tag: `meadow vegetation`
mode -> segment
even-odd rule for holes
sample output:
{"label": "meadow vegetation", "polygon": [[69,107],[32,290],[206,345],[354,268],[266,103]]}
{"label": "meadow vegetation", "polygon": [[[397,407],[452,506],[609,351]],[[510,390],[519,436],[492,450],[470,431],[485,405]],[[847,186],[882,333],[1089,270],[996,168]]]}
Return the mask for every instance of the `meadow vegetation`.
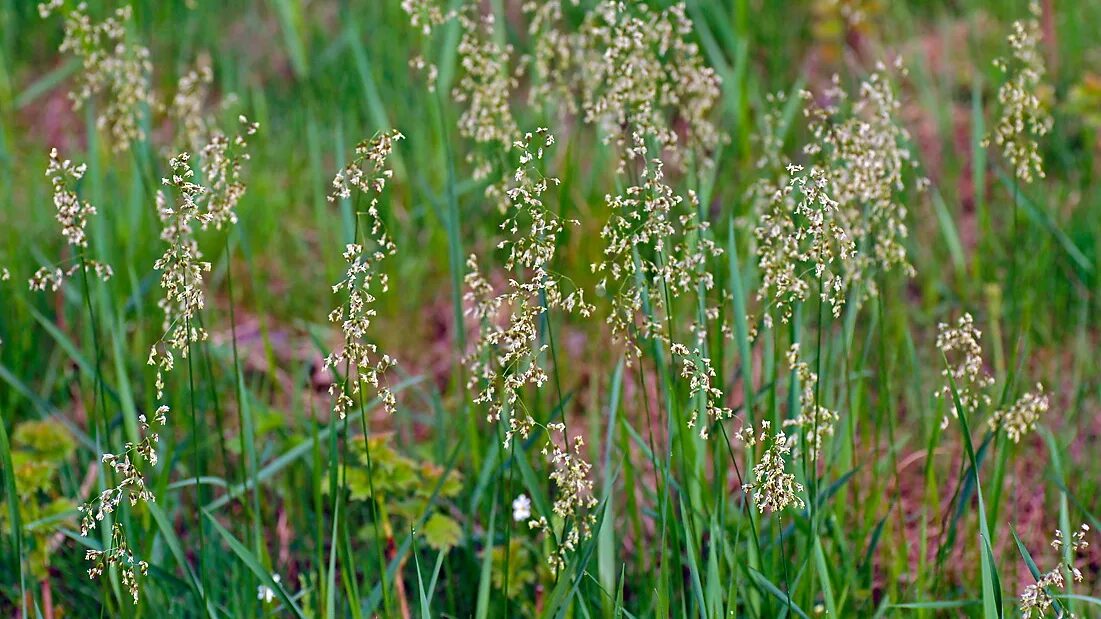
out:
{"label": "meadow vegetation", "polygon": [[1095,354],[1101,284],[1101,51],[1101,2],[937,2],[705,0],[271,0],[267,2],[0,0],[0,614],[17,617],[521,617],[1100,616],[1101,356]]}

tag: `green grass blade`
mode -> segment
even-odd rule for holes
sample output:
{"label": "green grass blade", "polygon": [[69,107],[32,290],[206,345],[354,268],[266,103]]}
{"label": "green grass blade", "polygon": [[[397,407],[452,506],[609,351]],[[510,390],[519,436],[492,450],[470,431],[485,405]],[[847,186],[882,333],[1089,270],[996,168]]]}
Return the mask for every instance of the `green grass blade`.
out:
{"label": "green grass blade", "polygon": [[491,508],[489,522],[483,547],[483,554],[477,591],[477,602],[475,612],[475,619],[484,619],[488,617],[492,577],[494,537],[497,506],[495,502]]}
{"label": "green grass blade", "polygon": [[[949,383],[966,453],[970,463],[978,503],[980,531],[980,546],[984,616],[988,619],[1000,619],[1002,615],[1002,602],[998,576],[993,554],[989,547],[990,537],[979,477],[979,465],[972,442],[967,420],[967,413],[960,400],[954,378],[949,371],[948,375]],[[949,368],[947,358],[943,358],[945,366]]]}
{"label": "green grass blade", "polygon": [[221,525],[213,515],[204,509],[203,514],[210,522],[213,528],[223,539],[234,553],[264,585],[272,589],[282,601],[285,606],[297,619],[306,619],[305,614],[291,598],[281,582],[274,580],[271,573],[264,567],[258,558],[231,533]]}

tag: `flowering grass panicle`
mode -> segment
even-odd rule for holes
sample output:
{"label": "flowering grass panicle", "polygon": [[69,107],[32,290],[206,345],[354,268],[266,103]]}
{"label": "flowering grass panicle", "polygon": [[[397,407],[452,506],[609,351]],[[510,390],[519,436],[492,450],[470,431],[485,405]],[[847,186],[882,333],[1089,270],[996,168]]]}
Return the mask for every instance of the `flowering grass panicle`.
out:
{"label": "flowering grass panicle", "polygon": [[[510,186],[504,191],[510,206],[500,227],[505,236],[497,247],[508,252],[504,265],[511,274],[507,288],[498,294],[478,271],[477,258],[470,256],[465,299],[469,306],[468,313],[481,321],[481,337],[466,361],[470,374],[468,386],[475,394],[474,403],[486,405],[488,422],[505,424],[504,449],[510,448],[516,438],[527,439],[537,427],[544,427],[548,440],[541,451],[552,465],[550,479],[556,489],[552,523],[545,515],[528,521],[530,529],[551,533],[561,530],[562,535],[553,535],[558,544],[548,560],[553,573],[565,568],[568,557],[581,541],[591,536],[596,500],[592,493],[591,465],[584,458],[582,436],[568,437],[564,423],[539,424],[529,412],[521,395],[526,386],[542,386],[549,378],[540,358],[548,345],[540,343],[539,323],[545,313],[553,309],[586,317],[594,310],[578,288],[564,293],[564,278],[552,270],[559,236],[567,223],[545,205],[545,195],[551,184],[558,186],[558,179],[544,176],[538,168],[548,147],[554,144],[553,134],[542,128],[526,134],[513,145],[519,160]],[[507,309],[504,325],[497,324],[497,313]]]}
{"label": "flowering grass panicle", "polygon": [[1008,437],[1015,443],[1019,443],[1020,439],[1034,429],[1037,423],[1050,407],[1049,397],[1045,394],[1042,384],[1037,383],[1035,392],[1026,392],[1008,409],[996,411],[988,421],[991,430],[1004,429]]}
{"label": "flowering grass panicle", "polygon": [[[800,410],[799,415],[791,419],[784,420],[783,426],[796,428],[807,437],[806,441],[809,445],[808,454],[813,458],[817,458],[825,439],[833,434],[836,423],[840,418],[838,413],[821,405],[818,399],[818,375],[810,369],[808,364],[800,359],[800,344],[794,343],[786,354],[789,367],[795,374],[800,386]],[[799,434],[792,433],[793,450],[798,453],[799,448]]]}
{"label": "flowering grass panicle", "polygon": [[[160,285],[165,294],[157,303],[163,314],[163,336],[150,349],[148,364],[156,368],[155,387],[158,406],[151,421],[143,414],[138,416],[140,439],[136,442],[126,442],[120,454],[106,453],[100,458],[103,464],[114,471],[118,483],[102,492],[92,501],[82,506],[82,533],[86,535],[125,501],[133,507],[142,502],[154,502],[156,497],[145,481],[143,466],[155,467],[158,462],[159,429],[167,425],[170,408],[165,402],[165,375],[174,369],[176,354],[187,359],[191,354],[191,345],[207,339],[206,331],[195,322],[205,305],[204,273],[210,271],[211,264],[203,260],[194,233],[195,222],[235,220],[231,215],[232,206],[245,190],[239,179],[239,165],[235,157],[230,164],[212,155],[204,162],[215,191],[196,182],[190,153],[184,152],[169,160],[170,175],[162,179],[163,188],[156,196],[158,214],[162,224],[161,238],[166,244],[165,252],[154,262],[154,270],[160,272]],[[89,574],[93,578],[102,573],[103,561],[119,563],[127,573],[136,599],[137,593],[136,576],[123,529],[117,525],[112,533],[114,548],[88,558],[97,562]],[[226,211],[224,193],[232,194],[230,209]],[[224,201],[210,210],[216,199]],[[255,131],[255,125],[246,123],[250,130]]]}
{"label": "flowering grass panicle", "polygon": [[[590,538],[596,521],[594,510],[598,503],[593,493],[592,466],[583,457],[584,440],[580,435],[574,436],[572,441],[567,437],[565,423],[551,423],[546,426],[549,439],[541,452],[552,465],[550,476],[556,490],[552,511],[555,517],[562,521],[564,534],[559,541],[558,547],[548,560],[551,571],[556,574],[565,569],[570,553],[576,550],[581,542]],[[529,520],[529,529],[549,530],[551,526],[545,517]],[[554,440],[557,434],[561,440]]]}
{"label": "flowering grass panicle", "polygon": [[[511,92],[519,85],[512,66],[514,51],[511,45],[499,45],[493,37],[494,21],[492,14],[482,17],[471,16],[463,14],[458,17],[464,31],[457,49],[463,73],[452,93],[454,99],[466,105],[458,121],[459,133],[479,144],[494,144],[503,148],[513,143],[520,134],[510,107]],[[488,174],[487,168],[483,165],[477,177],[481,178]]]}
{"label": "flowering grass panicle", "polygon": [[112,540],[109,548],[103,550],[87,549],[85,555],[85,560],[93,562],[93,566],[88,569],[88,575],[92,580],[98,577],[113,566],[118,569],[122,584],[131,596],[136,605],[139,599],[138,575],[147,576],[149,566],[147,562],[136,558],[127,542],[121,525],[115,524],[112,529]]}
{"label": "flowering grass panicle", "polygon": [[[148,364],[156,367],[155,389],[157,402],[165,401],[165,374],[174,368],[175,353],[187,359],[192,344],[206,339],[206,331],[192,323],[205,303],[202,273],[210,270],[210,264],[202,261],[193,233],[193,224],[200,211],[199,201],[207,192],[206,188],[194,182],[189,153],[185,152],[170,159],[171,176],[162,179],[162,184],[175,195],[171,203],[164,190],[156,194],[158,213],[162,222],[162,240],[168,244],[164,254],[154,263],[154,270],[161,272],[160,284],[166,295],[157,303],[164,314],[162,338],[151,347]],[[156,497],[145,481],[144,466],[155,467],[158,461],[159,434],[153,427],[165,428],[170,407],[162,403],[157,407],[151,424],[144,414],[138,417],[141,439],[137,442],[126,442],[120,454],[106,453],[101,456],[102,463],[114,471],[117,483],[80,508],[83,515],[81,527],[85,536],[125,501],[133,508],[143,502],[154,502]],[[136,603],[138,594],[137,575],[146,571],[135,561],[127,543],[125,530],[117,523],[112,530],[112,547],[103,551],[89,551],[86,558],[96,563],[88,572],[91,579],[103,574],[104,566],[119,565]]]}
{"label": "flowering grass panicle", "polygon": [[[697,194],[689,191],[688,200],[679,195],[665,182],[664,163],[660,158],[646,159],[648,148],[642,134],[635,134],[631,154],[641,162],[641,184],[629,187],[621,194],[604,198],[612,214],[600,232],[605,244],[602,260],[591,265],[592,271],[600,276],[597,289],[611,297],[611,310],[607,319],[614,337],[628,346],[627,365],[641,358],[641,342],[651,338],[669,344],[672,356],[682,364],[681,376],[689,380],[691,398],[698,398],[707,419],[700,426],[700,437],[707,438],[712,423],[732,417],[732,412],[721,404],[724,394],[713,384],[714,374],[710,359],[702,354],[703,342],[706,338],[706,321],[718,318],[718,312],[705,307],[700,320],[689,326],[695,342],[692,348],[675,340],[676,334],[672,333],[671,304],[673,299],[689,294],[699,295],[700,304],[706,304],[706,294],[714,288],[714,276],[708,262],[722,254],[722,249],[708,236],[709,224],[700,218]],[[701,407],[695,407],[686,425],[692,429],[698,424]]]}
{"label": "flowering grass panicle", "polygon": [[[77,89],[69,94],[77,108],[101,93],[104,99],[96,120],[98,128],[107,130],[112,137],[114,151],[125,151],[132,142],[145,138],[140,120],[145,106],[156,107],[156,100],[150,86],[152,67],[149,49],[127,41],[126,26],[134,13],[129,5],[117,9],[112,16],[94,24],[88,14],[87,3],[81,2],[65,14],[64,38],[60,48],[61,53],[71,52],[81,60],[82,69],[77,75]],[[47,18],[56,10],[62,10],[64,2],[51,1],[39,4],[40,16]]]}
{"label": "flowering grass panicle", "polygon": [[240,120],[244,133],[231,140],[216,131],[207,145],[203,147],[201,167],[204,185],[197,181],[190,153],[185,152],[169,159],[170,175],[161,179],[164,188],[156,194],[158,215],[162,224],[161,239],[167,244],[164,253],[154,264],[154,270],[161,273],[160,284],[165,293],[158,305],[164,314],[162,339],[151,348],[148,363],[157,367],[158,400],[163,397],[163,374],[174,368],[174,350],[187,359],[191,344],[207,340],[206,330],[194,323],[197,315],[205,306],[205,292],[203,274],[211,270],[210,262],[204,261],[195,236],[196,221],[204,228],[210,225],[220,228],[227,223],[236,223],[237,219],[234,209],[246,189],[240,178],[241,162],[248,159],[245,137],[255,133],[259,125],[250,122],[242,116]]}
{"label": "flowering grass panicle", "polygon": [[788,164],[787,169],[791,178],[773,197],[770,207],[762,217],[754,232],[757,243],[757,256],[762,280],[756,296],[759,301],[768,301],[763,317],[765,328],[771,328],[775,313],[784,324],[791,319],[794,305],[807,299],[815,281],[820,282],[819,293],[823,303],[828,303],[834,316],[839,316],[844,304],[848,287],[845,271],[856,255],[856,246],[841,224],[837,203],[827,192],[831,182],[822,170],[814,168],[804,175],[802,166]]}
{"label": "flowering grass panicle", "polygon": [[765,108],[761,110],[758,129],[750,138],[754,150],[760,154],[754,162],[757,178],[745,189],[745,200],[749,206],[746,213],[737,217],[735,221],[739,228],[752,232],[761,215],[769,208],[775,195],[787,181],[787,169],[783,150],[785,127],[785,109],[788,104],[788,95],[782,91],[765,94]]}
{"label": "flowering grass panicle", "polygon": [[[102,464],[113,471],[118,482],[77,508],[81,515],[81,534],[86,536],[123,503],[134,506],[141,502],[155,500],[155,496],[146,485],[140,466],[142,462],[155,466],[157,462],[157,446],[160,436],[152,430],[143,413],[138,418],[141,438],[138,442],[126,442],[120,454],[104,453],[101,457]],[[81,253],[81,262],[67,270],[58,267],[41,269],[31,278],[31,288],[41,290],[48,286],[56,291],[66,278],[83,266],[105,279],[111,275],[109,266],[82,258],[88,244],[85,228],[89,217],[96,213],[96,208],[80,199],[71,185],[83,177],[86,167],[61,159],[56,149],[50,152],[50,161],[46,174],[51,179],[56,215],[67,243]],[[112,546],[104,550],[88,550],[86,559],[94,562],[88,573],[91,579],[101,575],[108,566],[117,566],[121,572],[122,580],[136,602],[138,598],[137,573],[146,574],[147,565],[143,562],[135,560],[126,542],[125,533],[120,525],[115,524],[112,529]],[[167,407],[161,406],[154,415],[154,422],[161,426],[165,425]],[[163,384],[158,371],[158,399]]]}
{"label": "flowering grass panicle", "polygon": [[1045,64],[1039,48],[1041,30],[1039,20],[1041,10],[1038,2],[1034,1],[1030,3],[1030,18],[1014,22],[1008,40],[1012,50],[1012,58],[995,60],[995,66],[1007,75],[1007,79],[998,90],[998,100],[1001,110],[992,135],[985,142],[992,140],[1012,167],[1017,181],[1031,183],[1035,175],[1043,179],[1045,175],[1037,141],[1052,129],[1053,120],[1041,98],[1044,88]]}
{"label": "flowering grass panicle", "polygon": [[958,320],[955,326],[951,326],[946,323],[939,323],[936,346],[947,361],[947,367],[941,371],[946,380],[945,384],[938,390],[937,395],[947,400],[951,418],[946,414],[942,421],[942,429],[946,427],[952,418],[958,417],[958,412],[953,404],[952,389],[949,379],[954,382],[961,405],[969,411],[974,411],[981,406],[989,406],[992,398],[985,392],[993,383],[993,378],[985,371],[980,341],[982,333],[974,325],[974,321],[970,313],[965,313]]}
{"label": "flowering grass panicle", "polygon": [[[490,285],[480,273],[477,259],[471,254],[467,264],[470,271],[466,277],[467,292],[464,299],[473,306],[467,312],[482,322],[482,335],[473,352],[465,358],[470,374],[467,387],[475,393],[473,403],[487,406],[487,422],[494,423],[506,418],[505,446],[509,445],[516,434],[527,439],[536,421],[525,411],[516,411],[521,389],[528,384],[541,388],[550,378],[536,358],[547,348],[538,341],[538,321],[546,310],[539,298],[540,291],[558,283],[544,272],[536,273],[528,283],[510,280],[508,289],[500,294],[493,293]],[[507,308],[508,313],[506,326],[498,326],[491,322],[501,308]]]}
{"label": "flowering grass panicle", "polygon": [[[1035,583],[1026,586],[1019,599],[1022,616],[1029,618],[1046,616],[1056,600],[1051,591],[1065,589],[1066,582],[1063,570],[1065,568],[1075,582],[1083,581],[1082,571],[1073,563],[1077,556],[1088,548],[1089,543],[1085,538],[1089,531],[1088,525],[1083,524],[1078,531],[1073,533],[1070,540],[1069,561],[1061,563],[1039,577]],[[1064,534],[1061,530],[1057,530],[1051,545],[1057,552],[1063,552]]]}
{"label": "flowering grass panicle", "polygon": [[53,148],[49,156],[50,160],[45,175],[50,178],[53,189],[53,200],[56,211],[56,218],[62,229],[62,235],[70,245],[80,248],[87,247],[86,228],[88,217],[96,214],[96,208],[89,203],[81,201],[69,185],[82,178],[86,170],[86,164],[73,164],[68,158],[62,161],[56,148]]}
{"label": "flowering grass panicle", "polygon": [[[604,0],[586,16],[576,40],[579,71],[576,77],[585,121],[600,126],[607,139],[625,150],[621,170],[629,158],[633,134],[651,135],[676,158],[683,152],[694,152],[704,163],[722,139],[711,117],[721,93],[721,82],[716,72],[704,62],[698,45],[691,40],[692,22],[686,17],[684,4],[675,4],[661,11],[653,11],[645,3],[625,3],[615,0]],[[677,147],[680,140],[675,125],[683,126],[687,149]]]}
{"label": "flowering grass panicle", "polygon": [[[660,158],[645,160],[647,150],[643,137],[636,133],[633,152],[645,162],[640,174],[643,183],[629,187],[621,194],[604,198],[612,214],[600,232],[605,244],[602,260],[590,266],[600,278],[597,288],[611,297],[612,310],[607,319],[615,338],[628,343],[635,359],[641,356],[640,340],[653,337],[669,342],[672,336],[661,319],[661,313],[668,310],[666,300],[688,293],[711,290],[715,284],[707,261],[722,254],[722,249],[705,235],[709,224],[699,219],[695,193],[686,200],[665,183],[664,164]],[[644,310],[645,303],[652,304],[654,318],[650,319]]]}
{"label": "flowering grass panicle", "polygon": [[525,1],[522,8],[528,20],[528,34],[534,50],[524,59],[530,64],[531,82],[527,103],[538,106],[547,101],[553,101],[560,106],[559,112],[576,116],[580,108],[575,93],[580,57],[579,37],[576,33],[567,31],[568,25],[563,22],[562,4],[560,0]]}
{"label": "flowering grass panicle", "polygon": [[241,169],[244,162],[249,160],[250,156],[246,150],[249,137],[255,135],[259,128],[259,123],[251,122],[244,115],[237,117],[243,131],[231,138],[219,131],[215,131],[208,142],[201,150],[201,166],[203,181],[208,190],[203,211],[196,216],[204,229],[211,225],[220,230],[224,225],[237,223],[236,206],[247,189],[241,178]]}
{"label": "flowering grass panicle", "polygon": [[335,370],[345,366],[343,385],[331,384],[329,391],[334,400],[334,411],[343,419],[366,383],[378,394],[386,411],[392,414],[397,410],[396,398],[386,381],[386,374],[396,363],[395,358],[379,351],[377,345],[369,340],[370,328],[377,311],[373,307],[376,292],[388,292],[389,276],[380,270],[380,262],[396,253],[396,246],[386,231],[378,210],[379,197],[393,173],[387,164],[395,143],[405,137],[399,131],[389,131],[362,142],[356,147],[354,160],[337,173],[332,183],[334,190],[328,197],[330,201],[350,197],[352,187],[371,197],[365,214],[369,224],[363,235],[364,241],[346,245],[343,256],[347,265],[343,278],[331,287],[334,294],[344,292],[346,300],[330,312],[329,321],[340,325],[344,343],[325,358],[325,367]]}
{"label": "flowering grass panicle", "polygon": [[[145,415],[141,414],[138,418],[141,439],[136,443],[126,441],[120,454],[105,453],[101,457],[101,462],[115,473],[117,482],[89,501],[78,506],[78,510],[81,514],[81,536],[87,536],[107,517],[117,511],[120,505],[127,503],[132,507],[144,502],[148,503],[155,502],[156,496],[146,483],[142,469],[143,463],[154,468],[158,462],[159,433],[154,431]],[[102,575],[107,568],[114,566],[119,570],[123,582],[136,604],[139,598],[138,575],[147,575],[148,565],[145,561],[137,560],[130,549],[125,530],[119,522],[112,525],[111,545],[103,550],[88,549],[84,560],[94,562],[87,571],[89,578],[94,579]],[[153,423],[162,428],[167,424],[168,405],[161,405],[156,410]],[[158,399],[162,398],[163,382],[158,371],[157,383]]]}
{"label": "flowering grass panicle", "polygon": [[422,34],[426,36],[431,34],[433,29],[455,17],[455,11],[444,11],[440,6],[438,0],[401,0],[401,9],[409,16],[410,24],[420,30]]}
{"label": "flowering grass panicle", "polygon": [[[539,342],[539,319],[547,310],[554,309],[587,317],[593,310],[581,289],[573,287],[567,292],[563,284],[569,282],[551,270],[559,236],[567,223],[545,205],[544,196],[551,184],[558,185],[557,179],[543,176],[536,167],[555,138],[545,129],[539,129],[513,144],[520,161],[505,194],[511,207],[499,227],[506,235],[496,247],[508,250],[504,268],[516,275],[509,280],[507,289],[498,294],[479,271],[477,259],[473,254],[468,261],[469,272],[466,277],[468,314],[481,321],[482,333],[475,350],[465,359],[471,374],[467,384],[476,394],[473,402],[488,406],[487,419],[491,422],[507,419],[506,447],[517,433],[526,439],[536,422],[525,412],[521,414],[513,409],[520,404],[520,390],[526,385],[541,386],[549,379],[538,358],[547,346]],[[501,309],[509,310],[505,325],[496,324],[494,320]]]}
{"label": "flowering grass panicle", "polygon": [[326,199],[331,203],[351,197],[353,187],[366,194],[380,194],[393,174],[387,163],[396,142],[404,139],[404,135],[396,131],[382,133],[370,140],[363,141],[356,146],[353,161],[337,172],[331,183],[332,189]]}
{"label": "flowering grass panicle", "polygon": [[[90,501],[79,506],[78,510],[82,513],[81,534],[86,537],[107,516],[115,512],[120,505],[127,502],[132,508],[140,502],[154,502],[156,498],[153,492],[148,487],[140,467],[143,462],[151,466],[156,466],[158,462],[157,447],[159,443],[159,433],[153,430],[145,415],[141,414],[138,418],[141,439],[136,443],[127,441],[119,454],[106,453],[101,456],[101,463],[113,471],[119,481],[113,486],[104,490]],[[154,415],[154,424],[163,428],[167,422],[168,406],[161,405]],[[120,529],[113,531],[114,536],[124,537],[124,532]]]}
{"label": "flowering grass panicle", "polygon": [[[908,235],[906,206],[902,194],[906,188],[907,170],[917,167],[908,147],[910,135],[897,118],[900,104],[892,86],[885,66],[880,64],[875,72],[861,83],[858,95],[848,110],[843,107],[849,96],[839,85],[837,75],[833,87],[825,94],[832,100],[824,108],[814,105],[811,93],[802,93],[808,104],[805,111],[813,138],[803,150],[810,156],[819,158],[827,171],[829,195],[837,202],[838,221],[854,244],[862,250],[847,264],[849,285],[860,284],[868,296],[877,294],[876,272],[886,272],[896,268],[912,278],[914,270],[908,259],[904,243]],[[905,76],[905,68],[897,62],[894,69]],[[919,178],[916,185],[923,186],[925,181]]]}
{"label": "flowering grass panicle", "polygon": [[[674,356],[680,358],[682,365],[681,377],[689,381],[690,398],[699,397],[706,417],[706,423],[700,424],[699,436],[704,439],[708,439],[710,425],[733,417],[733,411],[729,408],[721,405],[724,395],[721,389],[713,385],[717,376],[710,358],[703,356],[700,347],[690,351],[684,344],[673,343],[670,348]],[[687,424],[689,428],[694,428],[699,420],[699,408],[693,408],[692,412]]]}
{"label": "flowering grass panicle", "polygon": [[426,87],[429,93],[435,93],[439,75],[438,66],[425,60],[423,56],[418,55],[409,60],[409,65],[412,70],[418,73],[423,73],[426,81]]}
{"label": "flowering grass panicle", "polygon": [[150,353],[150,364],[158,367],[160,371],[169,371],[173,368],[172,351],[177,351],[186,359],[191,344],[206,340],[206,331],[195,324],[196,314],[206,306],[203,273],[211,271],[211,264],[203,260],[194,233],[194,223],[199,220],[201,209],[200,202],[210,190],[192,180],[195,176],[189,153],[185,152],[169,160],[171,175],[162,179],[165,189],[157,193],[158,214],[162,223],[161,239],[167,244],[165,251],[154,264],[154,270],[161,273],[160,284],[165,294],[158,304],[164,314],[164,350],[155,344]]}
{"label": "flowering grass panicle", "polygon": [[209,58],[202,56],[192,69],[179,78],[172,100],[165,110],[167,118],[172,120],[175,125],[177,138],[189,152],[198,153],[220,133],[214,129],[216,125],[215,112],[231,107],[237,100],[237,96],[232,94],[225,96],[214,109],[210,109],[210,87],[214,82],[214,70],[210,66]]}
{"label": "flowering grass panicle", "polygon": [[207,121],[204,114],[204,108],[214,76],[209,62],[201,62],[181,77],[178,83],[177,90],[169,106],[169,113],[179,124],[177,130],[183,137],[183,141],[192,152],[200,149],[207,139]]}
{"label": "flowering grass panicle", "polygon": [[760,461],[752,467],[754,482],[743,485],[743,490],[747,493],[752,492],[753,499],[760,513],[780,511],[788,507],[802,508],[806,505],[799,495],[804,491],[804,487],[796,481],[794,475],[786,472],[786,458],[791,452],[792,447],[789,437],[782,431],[771,433],[771,422],[762,420],[760,433],[755,434],[751,428],[746,428],[737,435],[750,447],[761,444],[764,448]]}
{"label": "flowering grass panicle", "polygon": [[59,290],[63,282],[83,267],[87,270],[92,271],[102,280],[108,280],[114,273],[109,265],[92,260],[83,257],[88,244],[86,230],[88,218],[98,213],[96,208],[88,202],[80,199],[74,186],[83,176],[86,170],[86,164],[74,164],[71,160],[61,158],[56,148],[50,152],[46,175],[50,180],[53,189],[52,198],[56,213],[55,218],[61,228],[61,233],[68,245],[81,254],[81,261],[65,268],[57,266],[38,268],[29,281],[29,289],[40,291],[50,288],[53,292]]}

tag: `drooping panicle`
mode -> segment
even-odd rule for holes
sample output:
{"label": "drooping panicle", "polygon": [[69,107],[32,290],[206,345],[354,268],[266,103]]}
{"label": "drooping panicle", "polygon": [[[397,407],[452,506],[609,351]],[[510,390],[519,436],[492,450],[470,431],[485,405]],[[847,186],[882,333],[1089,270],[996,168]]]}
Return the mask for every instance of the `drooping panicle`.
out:
{"label": "drooping panicle", "polygon": [[508,450],[516,439],[528,439],[537,428],[544,428],[548,440],[541,451],[553,467],[549,477],[555,488],[554,514],[561,523],[549,522],[546,515],[529,519],[529,528],[547,531],[561,529],[557,547],[548,559],[552,572],[564,570],[568,557],[582,541],[591,537],[596,500],[592,492],[591,465],[585,459],[581,435],[568,436],[564,423],[539,424],[526,406],[522,392],[529,386],[540,387],[549,380],[542,356],[548,345],[541,342],[540,322],[548,311],[558,311],[588,317],[594,309],[571,281],[552,270],[559,236],[567,225],[579,223],[562,219],[545,202],[550,187],[559,185],[556,178],[544,176],[540,169],[546,150],[554,144],[554,136],[545,129],[537,129],[513,144],[519,163],[504,194],[509,204],[499,228],[505,235],[496,248],[507,251],[504,267],[511,273],[506,288],[498,293],[479,271],[477,258],[470,256],[465,299],[469,314],[480,321],[480,334],[473,352],[465,359],[470,375],[468,387],[475,395],[474,402],[487,407],[487,421],[505,425],[504,447]]}
{"label": "drooping panicle", "polygon": [[396,142],[405,138],[399,131],[387,131],[357,145],[353,161],[337,173],[332,183],[333,189],[328,201],[349,198],[353,188],[369,197],[367,209],[356,216],[366,218],[367,225],[361,229],[357,222],[357,242],[347,244],[343,253],[346,266],[342,279],[332,286],[332,293],[342,295],[340,304],[329,313],[329,321],[340,326],[343,337],[342,344],[325,358],[325,367],[343,374],[343,382],[330,385],[329,392],[333,399],[334,411],[343,419],[362,392],[364,383],[377,393],[386,412],[396,412],[396,397],[388,385],[386,374],[398,362],[388,354],[381,352],[372,340],[371,326],[376,314],[374,307],[377,294],[389,291],[389,276],[379,265],[398,250],[386,230],[378,210],[379,199],[393,173],[388,162]]}
{"label": "drooping panicle", "polygon": [[[71,53],[81,61],[81,70],[77,74],[77,88],[69,93],[75,107],[79,108],[95,97],[100,97],[96,122],[98,128],[107,131],[113,141],[112,146],[115,151],[126,151],[132,142],[144,139],[146,134],[142,128],[142,117],[146,109],[156,107],[157,102],[150,84],[152,65],[148,49],[127,39],[126,26],[134,13],[129,5],[120,7],[109,17],[98,23],[93,23],[86,2],[81,2],[65,13],[65,35],[59,51]],[[64,2],[51,0],[38,5],[40,14],[44,19],[56,11],[63,10]]]}
{"label": "drooping panicle", "polygon": [[105,281],[114,273],[109,265],[85,257],[88,242],[86,228],[89,218],[97,213],[97,209],[90,203],[81,199],[76,191],[75,185],[83,176],[86,170],[86,164],[76,164],[70,160],[61,158],[56,147],[50,152],[46,175],[50,180],[52,187],[52,200],[55,210],[55,218],[60,226],[62,236],[70,247],[81,254],[81,260],[66,267],[58,266],[43,266],[36,271],[29,281],[30,290],[42,291],[47,288],[56,292],[66,280],[83,267]]}
{"label": "drooping panicle", "polygon": [[745,484],[743,489],[747,493],[752,492],[753,499],[760,513],[781,511],[788,507],[802,508],[806,506],[800,495],[804,490],[803,485],[796,481],[794,475],[786,472],[787,459],[792,449],[789,438],[783,431],[771,432],[771,424],[768,420],[761,422],[761,431],[756,435],[751,428],[746,428],[738,434],[747,446],[763,445],[764,449],[757,464],[752,468],[754,482]]}
{"label": "drooping panicle", "polygon": [[791,319],[795,304],[806,300],[817,283],[821,302],[828,303],[834,316],[839,316],[844,305],[849,284],[846,275],[849,265],[856,255],[856,246],[839,221],[838,204],[827,192],[831,183],[823,170],[815,168],[804,174],[802,166],[788,164],[790,180],[774,194],[770,207],[762,216],[754,232],[757,242],[757,255],[761,278],[757,299],[766,303],[762,323],[770,328],[776,315],[785,324]]}
{"label": "drooping panicle", "polygon": [[1041,30],[1039,20],[1041,10],[1038,2],[1034,1],[1030,3],[1030,18],[1014,22],[1008,40],[1012,50],[1011,58],[995,60],[995,66],[1006,75],[1006,80],[998,90],[999,116],[988,142],[993,141],[1013,169],[1015,180],[1030,184],[1036,176],[1044,178],[1043,162],[1039,150],[1038,140],[1047,134],[1053,126],[1053,119],[1042,98],[1046,68],[1039,48]]}
{"label": "drooping panicle", "polygon": [[981,345],[981,331],[976,328],[971,313],[964,313],[953,327],[945,323],[938,324],[936,347],[947,360],[948,366],[941,372],[945,379],[944,385],[938,390],[937,395],[945,399],[951,416],[946,414],[942,421],[942,428],[946,427],[952,418],[958,417],[958,412],[953,402],[952,388],[948,377],[954,382],[961,405],[969,412],[974,411],[981,406],[989,406],[992,400],[986,390],[993,384],[993,379],[985,370]]}

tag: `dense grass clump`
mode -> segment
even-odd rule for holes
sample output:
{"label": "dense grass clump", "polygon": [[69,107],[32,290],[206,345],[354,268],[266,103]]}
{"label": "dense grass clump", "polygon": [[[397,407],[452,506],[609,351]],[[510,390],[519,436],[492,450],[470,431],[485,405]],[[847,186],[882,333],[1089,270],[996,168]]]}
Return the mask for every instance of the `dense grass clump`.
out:
{"label": "dense grass clump", "polygon": [[1101,358],[1097,354],[1101,248],[1099,3],[882,2],[337,0],[271,2],[0,0],[0,613],[17,617],[454,617],[1101,616],[1100,502]]}

